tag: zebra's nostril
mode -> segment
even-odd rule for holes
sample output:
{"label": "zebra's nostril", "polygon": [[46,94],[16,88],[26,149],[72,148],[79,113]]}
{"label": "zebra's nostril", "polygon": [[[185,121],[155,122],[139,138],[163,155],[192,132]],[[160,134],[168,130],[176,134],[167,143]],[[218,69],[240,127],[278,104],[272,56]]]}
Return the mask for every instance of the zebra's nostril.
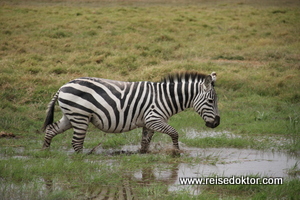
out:
{"label": "zebra's nostril", "polygon": [[216,116],[213,122],[206,122],[206,126],[212,128],[216,128],[220,123],[220,117],[218,116]]}
{"label": "zebra's nostril", "polygon": [[213,125],[214,127],[214,128],[218,126],[220,123],[220,117],[218,116],[216,116],[213,124],[215,125]]}
{"label": "zebra's nostril", "polygon": [[206,126],[211,128],[215,128],[215,126],[214,122],[206,122],[205,126],[206,124]]}

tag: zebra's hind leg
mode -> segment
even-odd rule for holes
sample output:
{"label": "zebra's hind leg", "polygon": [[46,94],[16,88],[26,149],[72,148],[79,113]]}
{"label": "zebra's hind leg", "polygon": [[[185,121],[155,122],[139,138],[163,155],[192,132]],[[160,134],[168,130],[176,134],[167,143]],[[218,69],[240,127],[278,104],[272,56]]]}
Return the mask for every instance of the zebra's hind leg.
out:
{"label": "zebra's hind leg", "polygon": [[152,137],[154,133],[154,131],[150,129],[148,129],[144,127],[143,129],[142,136],[141,146],[140,153],[147,153],[149,149],[149,147]]}
{"label": "zebra's hind leg", "polygon": [[68,118],[64,115],[60,120],[54,123],[49,125],[46,127],[45,136],[44,138],[43,149],[46,149],[50,147],[51,142],[52,138],[58,134],[62,133],[71,128],[72,126]]}
{"label": "zebra's hind leg", "polygon": [[88,127],[89,119],[87,118],[75,118],[77,119],[72,119],[70,120],[74,130],[72,141],[72,145],[76,153],[82,152],[83,148],[84,138],[85,140],[86,132]]}

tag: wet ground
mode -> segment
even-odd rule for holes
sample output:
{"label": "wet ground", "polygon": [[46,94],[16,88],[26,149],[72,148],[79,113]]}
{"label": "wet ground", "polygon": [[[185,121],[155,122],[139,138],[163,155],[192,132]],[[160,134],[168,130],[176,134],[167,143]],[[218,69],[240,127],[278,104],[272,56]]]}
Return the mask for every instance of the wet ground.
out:
{"label": "wet ground", "polygon": [[[124,174],[123,183],[117,188],[106,186],[99,188],[95,188],[91,191],[80,196],[80,199],[134,199],[135,195],[135,190],[131,183],[138,183],[138,185],[145,188],[154,183],[160,183],[166,186],[166,192],[176,192],[184,190],[196,195],[201,193],[204,186],[198,185],[181,185],[178,180],[183,177],[194,177],[198,178],[205,177],[221,177],[244,176],[271,177],[283,177],[284,179],[295,178],[300,178],[299,170],[300,154],[291,154],[281,151],[245,149],[229,148],[198,148],[188,147],[183,144],[180,144],[182,151],[183,149],[182,157],[186,156],[188,157],[195,158],[195,162],[189,163],[185,163],[159,164],[154,167],[140,168],[134,171]],[[111,161],[107,160],[109,165],[115,165],[113,156],[121,154],[128,157],[132,154],[137,154],[140,147],[139,145],[126,145],[119,149],[104,149],[99,145],[93,149],[85,149],[84,153],[92,153],[106,155],[112,157]],[[43,180],[40,182],[44,182],[44,190],[49,192],[57,190],[60,180]],[[151,143],[150,151],[153,153],[167,153],[168,145],[157,143]],[[200,135],[196,132],[191,131],[186,136],[191,138],[198,137],[212,137],[212,132],[204,132]],[[240,137],[226,132],[214,132],[213,138],[224,134],[228,137]],[[282,139],[273,138],[272,141],[277,142],[276,144],[281,145]],[[27,156],[12,156],[18,159],[27,159]],[[21,147],[17,147],[18,151],[22,152],[25,150]],[[73,149],[69,149],[68,154],[74,154]],[[298,173],[292,173],[293,169],[297,169]],[[92,162],[87,159],[86,162]]]}
{"label": "wet ground", "polygon": [[[175,191],[186,190],[193,194],[197,194],[201,193],[201,186],[180,185],[179,180],[180,177],[216,177],[248,176],[269,177],[300,178],[299,174],[295,176],[290,173],[290,171],[294,166],[299,167],[300,155],[292,155],[285,152],[271,151],[265,151],[250,149],[224,148],[199,148],[183,147],[184,154],[196,158],[198,157],[205,158],[209,161],[208,164],[198,163],[190,164],[186,163],[172,164],[172,166],[169,164],[161,165],[151,169],[141,169],[132,174],[132,178],[142,183],[154,181],[163,183],[168,185],[168,191]],[[95,152],[98,153],[111,155],[120,154],[128,154],[137,153],[139,146],[125,146],[120,150],[104,150],[100,148]],[[152,148],[156,145],[156,149],[159,144],[153,144]]]}

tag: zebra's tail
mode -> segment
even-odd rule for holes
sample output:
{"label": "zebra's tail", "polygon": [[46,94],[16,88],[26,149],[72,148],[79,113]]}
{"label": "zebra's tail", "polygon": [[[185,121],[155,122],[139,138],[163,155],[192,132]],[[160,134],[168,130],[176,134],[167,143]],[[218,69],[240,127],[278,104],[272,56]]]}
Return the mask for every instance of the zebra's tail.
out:
{"label": "zebra's tail", "polygon": [[53,97],[48,105],[46,113],[47,113],[46,118],[43,125],[42,129],[43,133],[46,129],[46,128],[48,125],[53,123],[54,117],[54,112],[55,104],[58,98],[59,92],[61,91],[58,91]]}

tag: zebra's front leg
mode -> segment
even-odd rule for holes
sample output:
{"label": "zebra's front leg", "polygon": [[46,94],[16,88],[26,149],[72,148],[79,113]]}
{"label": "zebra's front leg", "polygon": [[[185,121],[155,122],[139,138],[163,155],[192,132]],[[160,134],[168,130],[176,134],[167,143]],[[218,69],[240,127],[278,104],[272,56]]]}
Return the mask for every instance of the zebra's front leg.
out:
{"label": "zebra's front leg", "polygon": [[148,152],[151,140],[154,133],[154,131],[150,129],[148,129],[144,127],[143,126],[142,138],[141,142],[141,146],[140,153],[146,153]]}
{"label": "zebra's front leg", "polygon": [[178,136],[179,138],[177,131],[172,127],[168,124],[164,122],[159,121],[157,122],[153,122],[150,124],[146,124],[146,127],[149,129],[159,132],[167,134],[171,137],[173,144],[174,149],[173,151],[173,155],[180,155],[180,151],[178,141]]}

